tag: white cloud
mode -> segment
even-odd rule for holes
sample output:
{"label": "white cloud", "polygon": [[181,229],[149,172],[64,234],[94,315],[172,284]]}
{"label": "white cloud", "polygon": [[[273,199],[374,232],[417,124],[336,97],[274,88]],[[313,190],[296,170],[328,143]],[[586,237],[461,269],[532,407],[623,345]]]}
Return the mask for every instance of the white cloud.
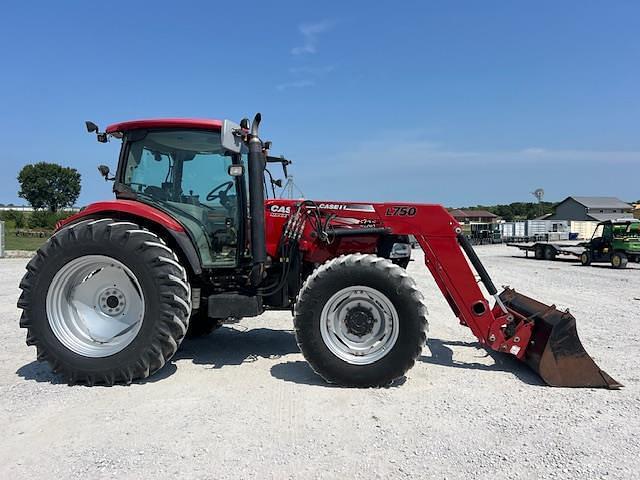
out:
{"label": "white cloud", "polygon": [[637,183],[634,176],[615,174],[621,171],[628,171],[640,163],[640,151],[580,149],[576,148],[531,147],[478,150],[473,148],[459,148],[431,140],[435,134],[433,129],[390,129],[370,132],[364,127],[356,140],[341,147],[335,145],[313,151],[289,152],[292,158],[300,157],[305,160],[296,164],[296,178],[309,198],[316,198],[340,200],[400,201],[433,202],[459,206],[533,200],[530,192],[539,187],[544,187],[549,200],[558,200],[579,192],[590,195],[617,196],[624,199],[637,199]]}
{"label": "white cloud", "polygon": [[376,138],[358,144],[348,151],[337,154],[334,159],[349,166],[373,168],[383,171],[392,163],[418,169],[422,166],[434,165],[445,166],[494,165],[521,171],[526,174],[525,168],[537,165],[573,165],[577,168],[598,167],[615,164],[640,164],[640,151],[608,150],[590,150],[574,148],[565,149],[529,148],[506,150],[485,150],[481,151],[451,148],[426,138],[426,132],[421,130],[407,130],[403,131],[388,131]]}
{"label": "white cloud", "polygon": [[312,66],[305,66],[293,67],[289,68],[289,72],[294,75],[304,75],[319,76],[324,75],[330,73],[335,70],[335,66],[331,65],[316,67]]}
{"label": "white cloud", "polygon": [[324,33],[333,28],[335,22],[326,20],[320,22],[300,25],[298,28],[303,37],[303,44],[292,48],[291,53],[293,55],[313,54],[317,52],[318,35]]}
{"label": "white cloud", "polygon": [[522,153],[527,154],[540,154],[545,152],[547,150],[540,148],[532,147],[530,148],[526,148],[522,150]]}
{"label": "white cloud", "polygon": [[315,85],[315,80],[302,80],[283,83],[276,86],[277,91],[282,91],[293,88],[304,88],[311,87]]}

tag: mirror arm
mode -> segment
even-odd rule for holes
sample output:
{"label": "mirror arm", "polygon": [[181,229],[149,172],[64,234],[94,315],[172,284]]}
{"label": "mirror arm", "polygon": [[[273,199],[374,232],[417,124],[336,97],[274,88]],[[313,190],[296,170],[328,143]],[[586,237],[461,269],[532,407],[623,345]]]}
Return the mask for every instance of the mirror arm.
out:
{"label": "mirror arm", "polygon": [[275,187],[282,188],[282,180],[278,179],[274,179],[270,171],[266,168],[265,167],[265,172],[268,174],[270,181],[272,191],[273,195],[273,198],[277,198],[276,197]]}
{"label": "mirror arm", "polygon": [[115,176],[109,177],[110,170],[108,166],[104,165],[100,165],[99,164],[98,169],[101,175],[104,177],[105,181],[113,181],[115,180]]}
{"label": "mirror arm", "polygon": [[267,163],[281,163],[285,177],[289,178],[288,177],[288,173],[287,166],[293,163],[292,161],[287,159],[283,156],[277,157],[267,156],[266,159]]}

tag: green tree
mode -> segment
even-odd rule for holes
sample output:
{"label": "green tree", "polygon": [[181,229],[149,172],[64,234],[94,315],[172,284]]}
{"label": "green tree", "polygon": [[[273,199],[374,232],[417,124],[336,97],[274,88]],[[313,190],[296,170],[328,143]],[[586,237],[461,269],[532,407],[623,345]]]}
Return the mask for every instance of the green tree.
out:
{"label": "green tree", "polygon": [[474,207],[462,208],[468,210],[486,210],[499,216],[506,221],[523,220],[533,219],[539,216],[548,214],[553,212],[556,204],[551,202],[541,202],[540,204],[532,202],[514,202],[510,204],[486,205],[478,205]]}
{"label": "green tree", "polygon": [[80,193],[81,187],[81,175],[76,169],[45,162],[41,162],[34,164],[29,164],[22,168],[18,176],[20,187],[19,196],[26,199],[34,209],[47,209],[52,212],[56,212],[61,208],[73,206]]}

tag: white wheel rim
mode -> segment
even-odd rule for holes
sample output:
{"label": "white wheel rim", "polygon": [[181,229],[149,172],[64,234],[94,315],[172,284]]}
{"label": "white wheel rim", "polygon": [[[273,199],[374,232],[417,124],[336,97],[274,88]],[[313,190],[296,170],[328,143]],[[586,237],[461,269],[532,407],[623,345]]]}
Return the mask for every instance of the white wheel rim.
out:
{"label": "white wheel rim", "polygon": [[320,322],[321,336],[328,349],[341,360],[354,365],[366,365],[374,363],[388,354],[395,344],[399,333],[399,319],[398,314],[392,302],[381,292],[372,288],[364,286],[351,286],[343,289],[334,294],[326,303],[321,313]]}
{"label": "white wheel rim", "polygon": [[50,327],[57,339],[66,347],[75,353],[87,357],[97,358],[109,356],[120,352],[133,341],[142,326],[145,310],[145,301],[139,282],[129,268],[116,259],[101,255],[87,255],[72,260],[63,266],[55,275],[48,289],[46,301],[46,310]]}

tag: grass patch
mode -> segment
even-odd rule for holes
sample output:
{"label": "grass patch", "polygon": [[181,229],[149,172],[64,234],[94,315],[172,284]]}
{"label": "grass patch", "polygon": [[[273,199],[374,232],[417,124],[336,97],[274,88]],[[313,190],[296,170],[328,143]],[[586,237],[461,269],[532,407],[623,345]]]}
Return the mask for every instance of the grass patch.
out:
{"label": "grass patch", "polygon": [[35,251],[46,242],[47,238],[16,236],[15,229],[7,229],[5,235],[5,250],[18,250]]}

